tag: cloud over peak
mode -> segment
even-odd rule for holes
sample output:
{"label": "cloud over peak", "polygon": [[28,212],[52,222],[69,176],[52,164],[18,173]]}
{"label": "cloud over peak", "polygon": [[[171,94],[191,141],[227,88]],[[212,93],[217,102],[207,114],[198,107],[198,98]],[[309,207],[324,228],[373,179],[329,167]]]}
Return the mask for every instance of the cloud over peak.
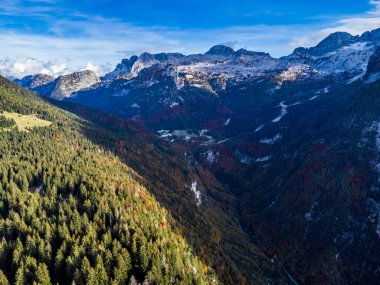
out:
{"label": "cloud over peak", "polygon": [[27,75],[41,73],[48,74],[53,76],[57,76],[68,73],[68,70],[66,64],[53,61],[44,62],[38,59],[31,57],[19,57],[17,58],[5,58],[0,61],[0,74],[7,77],[12,77],[21,78]]}
{"label": "cloud over peak", "polygon": [[357,15],[353,15],[339,19],[332,23],[330,27],[324,28],[319,29],[309,34],[304,35],[300,37],[294,37],[289,46],[295,48],[300,46],[307,47],[313,46],[322,40],[330,34],[336,32],[347,32],[353,35],[360,35],[365,32],[380,28],[380,0],[371,0],[367,2],[372,5],[372,9],[363,14]]}

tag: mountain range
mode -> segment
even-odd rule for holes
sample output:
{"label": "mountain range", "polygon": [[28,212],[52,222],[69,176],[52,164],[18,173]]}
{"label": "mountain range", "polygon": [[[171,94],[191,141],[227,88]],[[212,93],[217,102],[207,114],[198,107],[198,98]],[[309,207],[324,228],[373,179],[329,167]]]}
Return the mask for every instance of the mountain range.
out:
{"label": "mountain range", "polygon": [[[376,284],[380,277],[380,165],[380,29],[355,36],[341,32],[331,34],[314,47],[296,48],[291,55],[275,59],[267,53],[233,49],[223,45],[214,46],[204,54],[185,55],[177,53],[143,54],[122,60],[113,71],[101,77],[90,71],[82,71],[54,78],[43,74],[31,75],[13,82],[44,97],[49,103],[66,110],[107,130],[113,136],[126,136],[120,140],[124,150],[115,150],[147,181],[146,186],[172,213],[176,221],[184,227],[184,235],[194,247],[195,253],[214,269],[224,284]],[[161,172],[151,166],[164,161]],[[124,142],[133,141],[133,147],[125,147]],[[136,137],[131,138],[129,129],[133,129]]]}
{"label": "mountain range", "polygon": [[[116,66],[115,70],[99,78],[92,71],[83,71],[61,76],[56,79],[48,75],[40,74],[14,80],[17,84],[34,91],[44,96],[60,99],[81,95],[76,93],[87,89],[94,90],[101,88],[116,88],[114,81],[124,79],[128,84],[122,90],[128,90],[136,88],[147,89],[158,83],[164,77],[173,82],[177,90],[187,87],[197,88],[215,93],[237,83],[271,78],[279,86],[285,81],[310,78],[333,78],[337,81],[352,80],[362,78],[371,55],[379,44],[380,38],[380,29],[355,36],[342,32],[332,33],[316,46],[311,48],[296,48],[292,54],[278,59],[262,52],[254,52],[243,49],[235,51],[229,47],[221,45],[213,46],[206,54],[185,55],[177,53],[166,53],[154,54],[144,53],[139,56],[133,56],[128,59],[124,59]],[[124,96],[123,94],[114,92],[113,96]]]}

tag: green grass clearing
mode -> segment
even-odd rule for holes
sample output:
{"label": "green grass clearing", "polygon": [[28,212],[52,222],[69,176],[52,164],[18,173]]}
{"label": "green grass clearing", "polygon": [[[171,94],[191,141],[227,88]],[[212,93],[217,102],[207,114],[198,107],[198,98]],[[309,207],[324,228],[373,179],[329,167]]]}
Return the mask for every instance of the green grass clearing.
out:
{"label": "green grass clearing", "polygon": [[37,127],[46,127],[51,126],[52,122],[46,120],[40,119],[35,114],[31,115],[23,115],[18,113],[14,113],[8,112],[2,111],[4,112],[0,112],[1,115],[8,119],[12,119],[15,121],[16,125],[20,131],[23,131],[28,132],[30,128]]}

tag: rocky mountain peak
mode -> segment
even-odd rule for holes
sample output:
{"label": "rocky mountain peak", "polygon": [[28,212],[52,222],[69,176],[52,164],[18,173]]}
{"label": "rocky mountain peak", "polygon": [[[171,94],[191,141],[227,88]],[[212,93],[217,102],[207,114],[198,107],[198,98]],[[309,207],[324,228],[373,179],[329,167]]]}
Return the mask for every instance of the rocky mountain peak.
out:
{"label": "rocky mountain peak", "polygon": [[134,63],[135,62],[138,60],[138,57],[134,55],[135,56],[131,56],[128,60],[128,58],[122,59],[121,63],[119,63],[116,67],[116,69],[130,68]]}
{"label": "rocky mountain peak", "polygon": [[360,36],[353,36],[346,32],[336,32],[331,34],[324,39],[314,47],[309,48],[299,47],[294,50],[294,54],[303,55],[322,56],[329,53],[337,50],[343,47],[360,41]]}
{"label": "rocky mountain peak", "polygon": [[133,66],[138,59],[138,58],[135,54],[128,59],[127,58],[123,59],[122,59],[121,63],[119,63],[113,71],[109,73],[102,77],[102,80],[111,80],[117,77],[117,76],[125,74],[130,73]]}
{"label": "rocky mountain peak", "polygon": [[60,100],[70,96],[71,94],[80,90],[86,89],[95,84],[100,82],[100,78],[92,71],[88,70],[76,72],[68,75],[59,76],[55,81],[53,90],[51,94],[52,98]]}
{"label": "rocky mountain peak", "polygon": [[142,53],[139,57],[139,60],[143,62],[147,62],[152,61],[156,58],[153,57],[155,56],[147,52]]}
{"label": "rocky mountain peak", "polygon": [[246,49],[242,49],[244,48],[238,50],[234,53],[238,56],[253,56],[266,57],[270,57],[270,55],[269,53],[261,52],[250,51]]}
{"label": "rocky mountain peak", "polygon": [[21,86],[25,88],[32,89],[36,88],[43,85],[47,84],[53,81],[54,81],[54,77],[46,74],[36,74],[34,75],[30,75],[25,77],[21,79],[16,79],[15,82],[16,83]]}
{"label": "rocky mountain peak", "polygon": [[350,34],[346,32],[336,32],[331,34],[319,43],[314,49],[314,54],[317,55],[322,55],[332,51],[340,48],[340,47],[348,45],[356,42],[359,38],[360,37],[355,37]]}
{"label": "rocky mountain peak", "polygon": [[379,42],[380,40],[380,27],[379,29],[371,30],[373,31],[368,31],[362,34],[360,38],[364,41]]}
{"label": "rocky mountain peak", "polygon": [[235,54],[235,51],[230,47],[223,45],[214,45],[207,53],[206,51],[206,55],[213,55],[226,56],[230,56]]}

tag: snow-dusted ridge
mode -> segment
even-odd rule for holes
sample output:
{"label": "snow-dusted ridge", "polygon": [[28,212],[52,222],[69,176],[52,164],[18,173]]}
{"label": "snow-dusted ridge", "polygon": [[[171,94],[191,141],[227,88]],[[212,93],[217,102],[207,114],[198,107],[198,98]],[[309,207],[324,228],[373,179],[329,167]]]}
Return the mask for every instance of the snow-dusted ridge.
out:
{"label": "snow-dusted ridge", "polygon": [[[122,60],[113,71],[100,78],[91,75],[83,76],[77,80],[75,74],[67,75],[70,79],[60,83],[56,90],[44,88],[52,82],[40,76],[16,81],[15,82],[32,90],[36,85],[42,90],[33,90],[45,96],[61,99],[75,95],[75,92],[88,88],[106,88],[111,86],[113,81],[122,79],[120,83],[124,89],[131,88],[149,89],[161,83],[164,78],[172,81],[177,91],[187,87],[204,90],[215,94],[231,86],[252,81],[258,83],[266,80],[274,84],[270,90],[278,90],[284,82],[329,77],[349,83],[362,78],[365,74],[371,56],[380,44],[380,29],[357,36],[353,36],[347,33],[333,33],[313,48],[297,48],[291,55],[280,58],[273,58],[267,53],[250,51],[242,49],[236,51],[229,47],[221,45],[214,46],[204,54],[185,55],[177,53],[163,53],[155,54],[145,53]],[[127,96],[129,93],[117,90],[114,96]],[[167,105],[175,108],[175,100]],[[375,73],[369,80],[378,77]]]}

